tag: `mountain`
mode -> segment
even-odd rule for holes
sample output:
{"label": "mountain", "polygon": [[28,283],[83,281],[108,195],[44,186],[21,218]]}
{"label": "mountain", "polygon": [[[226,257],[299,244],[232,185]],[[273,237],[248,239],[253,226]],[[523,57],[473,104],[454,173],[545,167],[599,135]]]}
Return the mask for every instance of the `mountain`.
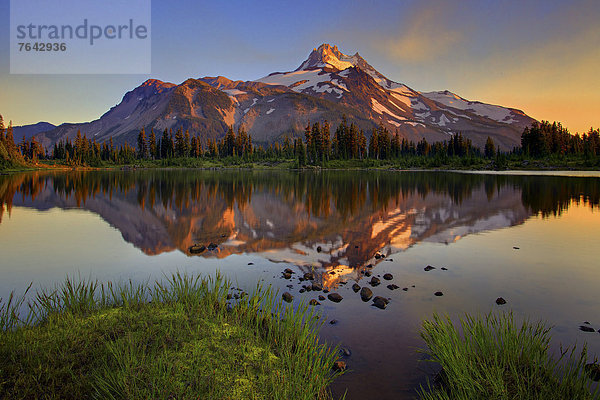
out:
{"label": "mountain", "polygon": [[467,100],[449,91],[431,92],[419,92],[401,83],[394,82],[380,73],[357,53],[351,56],[341,53],[337,47],[324,44],[313,50],[305,61],[294,71],[273,73],[254,81],[233,81],[222,76],[189,79],[178,85],[151,79],[126,94],[121,102],[97,120],[82,124],[63,124],[41,135],[40,139],[46,147],[66,138],[73,139],[79,131],[101,142],[112,138],[117,145],[126,142],[135,145],[139,128],[153,129],[159,134],[165,129],[187,129],[205,139],[222,137],[230,126],[244,126],[257,144],[282,140],[284,136],[301,135],[307,123],[328,120],[334,128],[345,117],[356,124],[370,137],[371,130],[381,124],[404,138],[415,141],[424,138],[430,142],[446,140],[454,133],[460,132],[482,148],[489,135],[502,149],[510,149],[520,143],[521,131],[535,120],[519,110]]}
{"label": "mountain", "polygon": [[38,122],[38,123],[30,125],[17,126],[13,127],[13,135],[15,143],[20,143],[23,139],[28,140],[37,135],[41,133],[49,131],[57,127],[51,123],[45,122]]}

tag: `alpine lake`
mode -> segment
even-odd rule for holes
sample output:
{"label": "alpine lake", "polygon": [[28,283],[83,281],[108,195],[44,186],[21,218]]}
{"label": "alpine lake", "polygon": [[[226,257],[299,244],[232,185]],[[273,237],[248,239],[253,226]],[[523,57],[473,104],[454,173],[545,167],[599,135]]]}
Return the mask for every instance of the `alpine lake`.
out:
{"label": "alpine lake", "polygon": [[[517,320],[542,320],[552,327],[552,350],[587,343],[589,355],[600,355],[600,172],[525,172],[479,173],[400,171],[349,171],[156,170],[114,171],[27,172],[0,176],[0,298],[22,293],[33,282],[32,289],[52,287],[70,277],[118,282],[153,282],[177,271],[208,276],[220,271],[238,288],[250,293],[259,282],[292,295],[294,305],[316,299],[316,309],[326,318],[320,332],[322,340],[344,347],[348,371],[331,386],[337,399],[347,390],[346,399],[410,399],[437,369],[422,359],[424,343],[419,336],[422,321],[443,313],[456,321],[467,313],[512,312]],[[373,294],[390,300],[385,309],[375,307],[372,300],[363,301],[354,284],[372,289]],[[343,297],[339,303],[326,298],[333,292]],[[580,326],[593,328],[592,332],[581,331]],[[289,267],[293,274],[282,274]]]}

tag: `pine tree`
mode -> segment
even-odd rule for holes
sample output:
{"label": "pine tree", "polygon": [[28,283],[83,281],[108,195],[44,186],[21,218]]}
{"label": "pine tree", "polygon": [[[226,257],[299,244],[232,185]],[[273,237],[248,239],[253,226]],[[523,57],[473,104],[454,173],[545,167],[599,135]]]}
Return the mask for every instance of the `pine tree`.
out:
{"label": "pine tree", "polygon": [[484,154],[486,158],[490,159],[495,157],[495,146],[494,142],[492,138],[488,136],[485,145],[484,150]]}
{"label": "pine tree", "polygon": [[158,147],[156,141],[156,137],[153,128],[151,128],[151,132],[149,138],[149,147],[150,157],[153,159],[157,159],[159,158]]}
{"label": "pine tree", "polygon": [[139,132],[137,140],[138,148],[137,146],[138,154],[138,158],[143,159],[148,158],[148,145],[144,127]]}
{"label": "pine tree", "polygon": [[163,132],[161,140],[160,155],[161,158],[165,159],[169,158],[170,154],[169,153],[169,147],[170,139],[167,128],[165,128]]}

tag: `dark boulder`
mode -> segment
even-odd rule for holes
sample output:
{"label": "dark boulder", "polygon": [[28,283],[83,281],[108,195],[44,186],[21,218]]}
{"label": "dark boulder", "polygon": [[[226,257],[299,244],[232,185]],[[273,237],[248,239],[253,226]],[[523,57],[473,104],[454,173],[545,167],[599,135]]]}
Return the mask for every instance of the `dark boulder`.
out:
{"label": "dark boulder", "polygon": [[367,287],[363,287],[360,292],[360,294],[362,301],[366,302],[370,300],[372,298],[373,294],[373,292]]}
{"label": "dark boulder", "polygon": [[335,361],[332,368],[335,371],[345,371],[347,367],[346,363],[344,361],[338,360],[339,361]]}
{"label": "dark boulder", "polygon": [[376,277],[372,277],[372,278],[369,283],[373,286],[378,286],[380,283],[380,279]]}
{"label": "dark boulder", "polygon": [[585,332],[595,332],[595,331],[592,327],[583,325],[582,325],[578,328],[582,331]]}
{"label": "dark boulder", "polygon": [[394,290],[399,288],[400,287],[394,284],[389,284],[391,285],[387,285],[387,288],[391,290]]}
{"label": "dark boulder", "polygon": [[329,300],[337,303],[341,302],[343,298],[340,294],[336,293],[331,293],[327,296]]}
{"label": "dark boulder", "polygon": [[313,273],[310,273],[308,272],[303,275],[304,280],[314,280],[314,276]]}
{"label": "dark boulder", "polygon": [[430,271],[436,268],[430,265],[429,265],[425,267],[424,270],[425,271]]}
{"label": "dark boulder", "polygon": [[190,253],[193,254],[199,254],[205,251],[206,249],[207,248],[203,245],[194,244],[194,245],[189,248]]}
{"label": "dark boulder", "polygon": [[313,306],[320,305],[320,303],[315,299],[311,299],[309,303],[309,305]]}
{"label": "dark boulder", "polygon": [[591,364],[587,364],[584,368],[589,377],[594,381],[600,381],[600,364],[594,363],[589,363]]}
{"label": "dark boulder", "polygon": [[387,306],[387,305],[389,302],[390,301],[385,298],[380,296],[376,296],[373,300],[373,305],[381,309],[385,309]]}
{"label": "dark boulder", "polygon": [[434,295],[440,297],[438,296],[443,296],[443,292],[439,291],[438,291],[434,293]]}
{"label": "dark boulder", "polygon": [[495,302],[496,302],[497,305],[502,305],[506,304],[506,300],[504,298],[500,297],[498,298],[497,298]]}
{"label": "dark boulder", "polygon": [[362,288],[356,283],[355,282],[352,286],[352,289],[355,293],[359,291]]}
{"label": "dark boulder", "polygon": [[286,292],[282,294],[282,297],[285,302],[289,303],[293,300],[293,296],[288,292]]}
{"label": "dark boulder", "polygon": [[323,289],[322,285],[317,283],[313,283],[312,286],[312,290],[315,291],[322,291]]}
{"label": "dark boulder", "polygon": [[393,279],[393,275],[391,273],[387,273],[383,275],[383,278],[386,280],[391,280]]}

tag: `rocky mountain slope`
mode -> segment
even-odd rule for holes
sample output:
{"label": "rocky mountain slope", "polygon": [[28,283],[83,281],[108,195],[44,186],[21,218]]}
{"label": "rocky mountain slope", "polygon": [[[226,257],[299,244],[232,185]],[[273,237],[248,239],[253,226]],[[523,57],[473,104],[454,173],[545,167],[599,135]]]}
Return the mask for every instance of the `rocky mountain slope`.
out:
{"label": "rocky mountain slope", "polygon": [[205,139],[222,137],[229,126],[243,126],[252,136],[254,143],[267,143],[281,140],[285,136],[301,135],[306,124],[326,120],[334,127],[338,125],[344,115],[363,129],[368,137],[372,129],[380,124],[410,140],[417,141],[424,138],[431,142],[449,139],[452,134],[460,132],[482,147],[488,135],[505,150],[519,145],[522,129],[535,121],[519,110],[470,101],[448,91],[434,92],[419,92],[403,84],[392,81],[377,71],[357,53],[351,56],[341,53],[337,47],[324,44],[312,51],[307,59],[294,71],[273,73],[254,81],[233,81],[221,76],[187,80],[179,85],[151,79],[126,94],[121,102],[97,120],[82,124],[64,124],[37,136],[46,147],[66,138],[74,139],[78,131],[101,142],[112,138],[115,143],[136,143],[137,132],[143,127],[148,131],[152,128],[159,134],[165,129],[187,129]]}

